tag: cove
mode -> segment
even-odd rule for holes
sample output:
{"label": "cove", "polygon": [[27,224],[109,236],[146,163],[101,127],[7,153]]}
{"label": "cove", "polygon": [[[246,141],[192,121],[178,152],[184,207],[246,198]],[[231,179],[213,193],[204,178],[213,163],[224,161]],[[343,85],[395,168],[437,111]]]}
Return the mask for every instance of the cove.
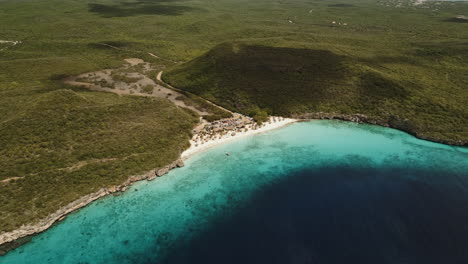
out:
{"label": "cove", "polygon": [[177,169],[154,181],[137,183],[121,196],[104,198],[69,216],[59,224],[32,239],[32,241],[0,258],[1,263],[268,263],[468,263],[468,149],[419,140],[405,133],[388,128],[337,121],[313,121],[298,123],[273,131],[244,138],[221,145],[191,157],[183,168]]}

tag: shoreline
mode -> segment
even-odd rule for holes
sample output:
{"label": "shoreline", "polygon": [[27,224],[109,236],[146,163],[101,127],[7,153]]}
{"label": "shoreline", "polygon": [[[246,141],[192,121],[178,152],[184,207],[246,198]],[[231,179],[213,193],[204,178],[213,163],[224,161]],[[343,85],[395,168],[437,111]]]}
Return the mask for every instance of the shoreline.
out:
{"label": "shoreline", "polygon": [[383,123],[369,120],[365,115],[340,115],[328,113],[311,113],[300,116],[298,115],[293,118],[285,118],[276,122],[268,122],[256,129],[252,129],[242,132],[238,132],[233,136],[229,134],[213,139],[209,140],[203,144],[196,146],[193,137],[190,141],[191,146],[183,152],[181,154],[178,159],[166,166],[154,169],[142,174],[130,177],[121,185],[108,188],[102,188],[98,191],[84,196],[76,200],[61,208],[44,219],[35,224],[25,225],[12,231],[0,234],[0,257],[28,242],[28,240],[24,243],[18,243],[19,245],[8,247],[13,244],[18,240],[36,235],[46,231],[51,227],[66,218],[66,216],[84,207],[101,198],[109,195],[126,191],[128,187],[137,182],[145,180],[151,181],[166,174],[172,169],[184,166],[183,161],[188,159],[194,155],[219,145],[241,138],[248,136],[262,133],[283,127],[296,122],[319,120],[340,120],[348,122],[361,123],[393,128],[410,134],[422,140],[443,144],[450,146],[467,146],[462,144],[452,144],[435,140],[419,137],[402,129]]}
{"label": "shoreline", "polygon": [[129,177],[125,182],[120,185],[100,189],[96,192],[85,195],[50,214],[45,218],[33,224],[24,225],[14,230],[0,234],[0,256],[4,255],[13,250],[29,242],[30,238],[24,243],[14,243],[21,239],[34,236],[46,231],[54,225],[65,219],[68,215],[85,207],[97,200],[112,194],[116,194],[124,192],[132,185],[137,182],[145,180],[151,181],[166,174],[173,169],[185,166],[182,160],[186,160],[192,156],[203,151],[216,146],[236,139],[269,131],[279,128],[298,121],[298,120],[290,118],[283,118],[277,122],[273,122],[273,117],[270,117],[270,121],[265,123],[260,127],[256,129],[250,129],[244,132],[238,132],[233,136],[229,133],[219,138],[213,139],[196,147],[192,138],[190,141],[191,146],[182,153],[176,160],[164,167],[154,169],[142,174]]}
{"label": "shoreline", "polygon": [[343,114],[324,112],[309,112],[311,113],[296,114],[291,117],[300,121],[323,120],[338,120],[357,123],[367,124],[396,129],[403,132],[407,133],[421,140],[442,144],[450,146],[468,147],[468,140],[455,140],[435,138],[430,136],[422,135],[413,129],[407,119],[402,119],[395,117],[389,120],[382,118],[370,117],[366,115],[362,114]]}
{"label": "shoreline", "polygon": [[266,122],[260,127],[256,129],[248,129],[247,131],[239,132],[234,132],[233,131],[234,135],[230,132],[222,136],[216,136],[207,140],[202,143],[197,144],[195,140],[196,134],[190,141],[191,146],[181,154],[181,159],[186,160],[192,156],[196,154],[204,151],[211,148],[231,141],[237,139],[256,134],[262,133],[283,127],[298,121],[297,119],[289,118],[283,118],[280,120],[275,122],[274,119],[279,117],[270,117],[270,121]]}
{"label": "shoreline", "polygon": [[14,230],[8,232],[0,233],[0,257],[12,250],[23,245],[25,243],[18,243],[18,245],[14,246],[15,242],[23,238],[34,236],[46,231],[55,224],[65,219],[68,215],[85,207],[97,200],[112,194],[117,196],[126,191],[133,184],[144,180],[151,181],[168,173],[170,170],[184,166],[183,161],[179,158],[164,167],[157,168],[141,174],[130,176],[124,183],[110,187],[101,188],[97,191],[83,196],[72,202],[60,208],[46,217],[34,223],[24,225]]}

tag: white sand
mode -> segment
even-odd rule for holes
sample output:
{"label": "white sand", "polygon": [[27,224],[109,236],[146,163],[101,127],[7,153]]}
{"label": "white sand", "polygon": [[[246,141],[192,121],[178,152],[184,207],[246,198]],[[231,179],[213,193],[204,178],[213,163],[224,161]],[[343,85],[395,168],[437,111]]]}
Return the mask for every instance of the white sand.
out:
{"label": "white sand", "polygon": [[[234,132],[236,133],[233,137],[231,132],[230,132],[220,138],[218,136],[214,136],[214,139],[210,139],[209,141],[201,144],[199,140],[198,146],[194,139],[190,140],[191,145],[190,148],[185,151],[181,154],[181,159],[188,159],[192,155],[223,143],[251,135],[261,133],[282,127],[297,121],[296,119],[284,118],[280,121],[275,122],[273,121],[275,117],[270,117],[270,121],[265,123],[260,127],[255,130],[251,129],[245,132]],[[277,116],[276,119],[280,119]]]}

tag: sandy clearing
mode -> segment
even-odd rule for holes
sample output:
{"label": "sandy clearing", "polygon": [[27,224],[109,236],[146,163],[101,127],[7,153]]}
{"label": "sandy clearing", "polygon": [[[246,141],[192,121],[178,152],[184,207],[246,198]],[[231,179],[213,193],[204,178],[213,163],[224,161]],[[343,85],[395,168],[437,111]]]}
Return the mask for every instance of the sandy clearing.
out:
{"label": "sandy clearing", "polygon": [[[203,116],[211,114],[209,112],[199,110],[193,106],[187,104],[182,100],[183,94],[179,92],[175,89],[171,89],[158,84],[146,74],[149,74],[155,70],[151,64],[138,58],[129,58],[124,60],[127,64],[118,69],[107,69],[99,71],[87,73],[67,78],[64,81],[66,84],[83,87],[96,91],[100,91],[109,92],[121,95],[129,95],[164,98],[169,100],[177,106],[189,109]],[[139,67],[140,72],[129,72],[130,67]],[[115,80],[116,75],[122,77],[125,81],[119,80]]]}

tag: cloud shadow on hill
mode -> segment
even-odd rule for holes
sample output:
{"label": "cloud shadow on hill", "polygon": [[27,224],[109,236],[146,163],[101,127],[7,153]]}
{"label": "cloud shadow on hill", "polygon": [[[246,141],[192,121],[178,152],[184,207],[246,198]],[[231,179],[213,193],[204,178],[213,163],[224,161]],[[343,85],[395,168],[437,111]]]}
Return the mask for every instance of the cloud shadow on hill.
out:
{"label": "cloud shadow on hill", "polygon": [[195,8],[181,5],[171,5],[166,3],[171,2],[180,2],[180,0],[163,0],[159,1],[151,0],[139,0],[141,1],[134,2],[120,3],[113,5],[109,5],[93,3],[88,4],[88,8],[90,12],[98,14],[103,17],[107,18],[118,17],[125,17],[143,15],[153,15],[176,16],[195,10]]}

